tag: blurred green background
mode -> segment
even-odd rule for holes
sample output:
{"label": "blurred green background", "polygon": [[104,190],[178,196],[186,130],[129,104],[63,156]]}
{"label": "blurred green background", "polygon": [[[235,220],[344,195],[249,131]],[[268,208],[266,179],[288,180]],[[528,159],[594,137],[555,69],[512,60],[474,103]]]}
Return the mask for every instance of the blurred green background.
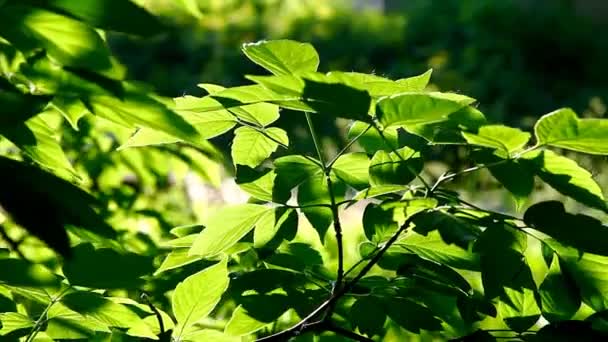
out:
{"label": "blurred green background", "polygon": [[241,43],[264,39],[286,38],[311,42],[321,54],[321,71],[340,69],[374,73],[394,78],[419,74],[433,67],[432,83],[439,89],[464,93],[478,99],[480,109],[493,121],[530,128],[534,118],[560,107],[568,106],[585,116],[601,116],[605,114],[608,97],[607,67],[608,55],[608,37],[603,34],[608,26],[608,3],[603,0],[445,0],[439,1],[417,0],[138,0],[139,4],[161,17],[169,28],[167,33],[152,40],[137,40],[123,36],[111,36],[111,46],[131,72],[131,77],[150,82],[164,95],[202,94],[196,83],[216,83],[228,86],[247,83],[242,75],[263,72],[254,65],[245,61],[240,51]]}

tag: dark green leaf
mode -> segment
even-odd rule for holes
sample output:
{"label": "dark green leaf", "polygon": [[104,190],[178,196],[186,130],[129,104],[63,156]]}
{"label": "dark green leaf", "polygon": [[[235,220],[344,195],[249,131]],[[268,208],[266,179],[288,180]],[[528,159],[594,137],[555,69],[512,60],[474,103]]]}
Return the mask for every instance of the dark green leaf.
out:
{"label": "dark green leaf", "polygon": [[540,305],[542,310],[543,317],[551,322],[570,319],[579,309],[581,302],[579,292],[569,275],[563,272],[560,268],[558,258],[553,258],[549,271],[539,288]]}
{"label": "dark green leaf", "polygon": [[260,295],[244,295],[237,301],[241,304],[233,311],[232,315],[225,328],[225,333],[234,336],[241,336],[248,335],[277,320],[289,307],[289,298],[285,295],[280,294]]}
{"label": "dark green leaf", "polygon": [[563,194],[591,207],[607,211],[608,209],[601,189],[589,172],[581,167],[573,160],[559,155],[554,152],[547,150],[525,153],[520,161],[528,167],[544,181],[556,190]]}
{"label": "dark green leaf", "polygon": [[585,252],[608,256],[608,246],[605,241],[608,241],[608,227],[604,225],[598,220],[592,217],[581,214],[571,214],[566,212],[563,203],[556,201],[545,201],[532,206],[525,212],[524,219],[527,225],[551,236],[561,243],[574,247]]}
{"label": "dark green leaf", "polygon": [[377,335],[381,335],[384,330],[384,324],[386,320],[386,313],[382,307],[382,303],[374,298],[369,296],[357,299],[350,309],[350,318],[352,327],[359,330],[360,332],[369,336]]}
{"label": "dark green leaf", "polygon": [[398,228],[398,224],[393,216],[393,209],[384,207],[382,205],[370,204],[365,209],[363,216],[363,226],[366,237],[371,241],[375,243],[380,243],[387,240],[395,233]]}
{"label": "dark green leaf", "polygon": [[433,331],[442,330],[441,321],[434,316],[431,310],[421,305],[406,299],[392,299],[392,300],[385,302],[385,309],[388,316],[396,323],[407,330],[415,333],[419,333],[421,329]]}
{"label": "dark green leaf", "polygon": [[421,158],[420,153],[407,147],[405,147],[390,153],[380,150],[375,153],[371,160],[369,172],[371,185],[377,186],[380,185],[408,185],[420,173],[423,167],[423,161]]}
{"label": "dark green leaf", "polygon": [[[362,134],[357,141],[360,146],[365,150],[367,154],[373,154],[379,150],[386,150],[397,149],[399,144],[398,137],[399,139],[397,128],[388,128],[383,131],[383,134],[388,141],[384,141],[377,130],[368,128],[370,124],[360,121],[355,121],[350,128],[348,134],[348,138],[353,139],[358,135]],[[367,129],[367,132],[363,132]]]}
{"label": "dark green leaf", "polygon": [[0,281],[12,286],[29,286],[33,287],[42,286],[58,286],[60,282],[59,277],[51,272],[49,269],[42,265],[38,264],[34,264],[22,259],[16,259],[9,258],[5,259],[0,259],[0,269],[3,269],[0,273]]}
{"label": "dark green leaf", "polygon": [[[70,284],[95,288],[137,288],[144,282],[140,277],[150,273],[153,269],[152,260],[150,258],[133,253],[119,253],[113,250],[105,248],[101,249],[96,249],[90,244],[80,244],[73,249],[74,258],[67,261],[63,266],[63,272],[68,279]],[[90,271],[95,269],[95,273]]]}
{"label": "dark green leaf", "polygon": [[428,211],[415,216],[416,217],[412,220],[415,225],[414,231],[423,235],[427,235],[430,231],[437,230],[446,244],[455,244],[467,250],[472,241],[476,240],[480,233],[479,228],[460,218],[447,212],[439,211]]}

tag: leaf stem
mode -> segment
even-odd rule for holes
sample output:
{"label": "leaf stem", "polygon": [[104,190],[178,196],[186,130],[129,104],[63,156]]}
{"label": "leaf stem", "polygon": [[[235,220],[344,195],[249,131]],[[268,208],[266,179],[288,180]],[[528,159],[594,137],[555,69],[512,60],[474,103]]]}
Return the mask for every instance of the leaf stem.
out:
{"label": "leaf stem", "polygon": [[310,114],[309,112],[305,112],[305,116],[314,145],[320,162],[324,172],[327,173],[327,168],[325,164],[319,141],[311,119]]}
{"label": "leaf stem", "polygon": [[327,165],[328,168],[331,168],[336,161],[363,135],[371,129],[372,125],[371,123],[368,127],[352,139],[341,149]]}
{"label": "leaf stem", "polygon": [[63,296],[71,287],[67,287],[67,288],[63,290],[55,297],[51,299],[51,300],[44,310],[40,315],[36,321],[32,329],[26,338],[25,342],[32,342],[46,321],[46,317],[51,307],[60,300],[61,300]]}

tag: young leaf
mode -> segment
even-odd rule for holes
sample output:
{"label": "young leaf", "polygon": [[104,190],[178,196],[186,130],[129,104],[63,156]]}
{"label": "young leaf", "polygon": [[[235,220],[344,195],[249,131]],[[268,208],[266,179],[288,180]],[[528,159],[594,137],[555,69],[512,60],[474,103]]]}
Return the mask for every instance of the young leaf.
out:
{"label": "young leaf", "polygon": [[430,69],[424,73],[420,75],[407,78],[400,79],[395,82],[399,83],[399,84],[409,88],[408,92],[409,91],[421,91],[425,89],[429,82],[432,74],[433,69]]}
{"label": "young leaf", "polygon": [[349,153],[341,156],[336,160],[332,167],[332,172],[345,183],[356,189],[363,189],[369,187],[369,166],[370,162],[369,159],[365,153]]}
{"label": "young leaf", "polygon": [[78,130],[78,123],[81,118],[85,115],[89,113],[89,111],[81,100],[75,97],[55,97],[50,105],[61,113],[71,126],[74,130]]}
{"label": "young leaf", "polygon": [[398,224],[393,217],[393,209],[385,208],[381,205],[369,204],[365,209],[363,215],[363,226],[366,237],[371,241],[376,243],[380,243],[387,240],[395,233],[398,228]]}
{"label": "young leaf", "polygon": [[553,258],[549,271],[539,288],[540,305],[542,309],[542,313],[544,318],[551,322],[566,320],[570,319],[578,310],[581,304],[581,299],[578,290],[570,277],[560,269],[559,258]]}
{"label": "young leaf", "polygon": [[243,51],[249,59],[276,75],[284,75],[299,74],[311,71],[316,71],[319,64],[319,57],[316,51],[312,45],[307,43],[302,43],[290,40],[273,40],[269,41],[260,41],[255,43],[243,44]]}
{"label": "young leaf", "polygon": [[426,93],[418,92],[411,92],[383,98],[378,101],[376,108],[377,117],[384,127],[395,126],[407,126],[421,124],[428,124],[447,120],[449,114],[451,114],[469,105],[475,101],[474,99],[461,95],[450,93],[446,93],[430,92]]}
{"label": "young leaf", "polygon": [[585,252],[608,256],[608,246],[605,241],[608,241],[608,227],[602,224],[602,222],[592,217],[581,214],[571,214],[565,211],[563,203],[556,201],[547,201],[538,203],[530,207],[524,215],[524,221],[528,226],[540,231],[551,236],[561,243],[571,246]]}
{"label": "young leaf", "polygon": [[586,170],[581,167],[573,160],[559,155],[552,151],[546,150],[541,151],[534,151],[524,154],[520,160],[522,164],[528,167],[544,181],[556,190],[563,194],[591,207],[607,211],[608,209],[601,188],[594,180],[591,174]]}
{"label": "young leaf", "polygon": [[574,111],[568,108],[563,108],[545,115],[538,120],[535,126],[535,134],[539,145],[547,145],[591,154],[608,155],[608,145],[605,140],[608,135],[608,120],[604,119],[579,119]]}
{"label": "young leaf", "polygon": [[468,143],[475,145],[487,147],[494,149],[502,156],[507,157],[512,157],[514,153],[521,150],[528,142],[530,138],[530,134],[515,128],[499,125],[487,125],[479,128],[479,130],[475,133],[462,132],[462,134]]}
{"label": "young leaf", "polygon": [[265,206],[252,204],[242,204],[222,208],[210,216],[207,222],[206,227],[199,235],[190,249],[189,255],[197,255],[204,258],[212,257],[224,251],[236,243],[249,232],[263,215],[263,214],[272,209]]}
{"label": "young leaf", "polygon": [[173,334],[179,339],[182,335],[184,330],[206,317],[215,307],[228,287],[229,281],[227,266],[227,260],[223,259],[222,261],[195,274],[190,276],[178,284],[172,296],[172,308],[178,324]]}
{"label": "young leaf", "polygon": [[235,130],[235,137],[232,146],[232,157],[235,164],[244,165],[254,168],[260,164],[266,159],[275,151],[280,143],[285,147],[289,143],[287,135],[285,131],[277,127],[273,127],[260,131],[244,126]]}
{"label": "young leaf", "polygon": [[413,150],[407,147],[404,147],[400,149],[390,153],[380,150],[375,153],[371,160],[369,168],[370,182],[372,186],[389,185],[407,185],[422,171],[423,163],[419,152]]}

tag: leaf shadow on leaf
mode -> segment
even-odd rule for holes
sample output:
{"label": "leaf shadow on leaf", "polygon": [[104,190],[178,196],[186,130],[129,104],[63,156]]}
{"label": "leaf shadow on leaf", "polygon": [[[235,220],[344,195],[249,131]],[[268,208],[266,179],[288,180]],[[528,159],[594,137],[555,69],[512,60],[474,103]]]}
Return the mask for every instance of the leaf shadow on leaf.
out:
{"label": "leaf shadow on leaf", "polygon": [[317,112],[330,115],[349,118],[367,122],[371,122],[371,118],[368,114],[371,102],[371,97],[367,91],[357,89],[338,83],[327,83],[312,81],[314,80],[304,79],[303,101]]}

